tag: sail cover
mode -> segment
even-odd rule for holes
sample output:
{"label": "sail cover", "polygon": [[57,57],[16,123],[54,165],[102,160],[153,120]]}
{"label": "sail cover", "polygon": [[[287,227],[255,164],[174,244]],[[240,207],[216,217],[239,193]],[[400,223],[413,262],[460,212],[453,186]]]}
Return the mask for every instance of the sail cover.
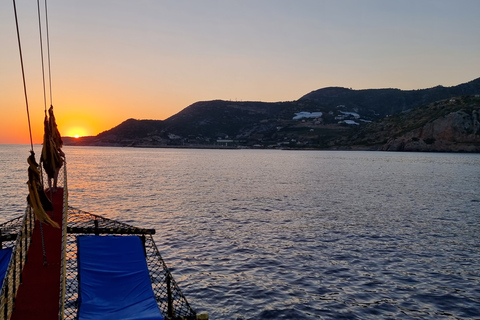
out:
{"label": "sail cover", "polygon": [[2,284],[6,274],[10,260],[12,252],[12,248],[8,248],[0,250],[0,285]]}
{"label": "sail cover", "polygon": [[79,285],[79,298],[78,319],[82,320],[93,319],[112,319],[116,320],[125,319],[159,320],[163,318],[157,304],[152,288],[142,242],[138,236],[89,236],[77,236]]}

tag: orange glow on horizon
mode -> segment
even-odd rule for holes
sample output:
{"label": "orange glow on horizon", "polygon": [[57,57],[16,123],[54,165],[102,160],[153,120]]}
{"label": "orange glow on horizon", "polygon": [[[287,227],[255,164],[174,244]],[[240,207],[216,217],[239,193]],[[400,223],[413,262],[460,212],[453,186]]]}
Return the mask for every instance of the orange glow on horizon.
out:
{"label": "orange glow on horizon", "polygon": [[67,137],[72,137],[77,138],[85,136],[93,136],[106,129],[101,130],[105,124],[101,123],[102,122],[99,118],[97,113],[96,117],[92,116],[85,111],[77,112],[79,110],[69,111],[69,109],[61,110],[59,108],[58,115],[56,114],[57,125],[61,135]]}
{"label": "orange glow on horizon", "polygon": [[[95,136],[100,133],[111,129],[130,118],[151,119],[161,119],[170,116],[163,112],[172,112],[165,107],[142,112],[130,106],[134,105],[128,100],[124,103],[115,100],[111,101],[100,97],[94,99],[67,93],[57,94],[54,112],[58,129],[62,137],[89,136]],[[19,94],[11,97],[0,96],[0,103],[2,110],[0,121],[2,128],[0,132],[0,144],[30,144],[29,127],[25,110],[25,103],[20,99]],[[43,143],[43,131],[44,109],[41,103],[43,99],[31,98],[29,102],[30,108],[30,119],[33,144],[37,145]],[[4,104],[9,108],[3,108]]]}
{"label": "orange glow on horizon", "polygon": [[80,138],[78,137],[89,136],[94,135],[94,134],[89,132],[88,130],[83,127],[77,126],[73,126],[71,127],[67,127],[64,132],[60,131],[63,136],[69,137]]}
{"label": "orange glow on horizon", "polygon": [[[55,117],[58,129],[62,137],[74,137],[95,136],[104,131],[111,129],[132,116],[123,112],[114,113],[106,107],[93,111],[86,108],[78,108],[70,106],[64,107],[54,108]],[[29,126],[25,114],[25,110],[22,110],[22,106],[10,109],[2,110],[3,119],[1,119],[3,127],[0,133],[0,144],[30,144]],[[30,113],[33,144],[37,145],[43,143],[43,129],[44,112],[32,108]]]}

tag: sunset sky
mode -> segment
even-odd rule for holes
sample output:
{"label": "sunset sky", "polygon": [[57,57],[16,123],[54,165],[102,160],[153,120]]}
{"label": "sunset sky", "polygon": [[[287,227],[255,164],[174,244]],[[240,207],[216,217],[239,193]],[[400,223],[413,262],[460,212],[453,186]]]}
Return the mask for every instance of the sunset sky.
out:
{"label": "sunset sky", "polygon": [[[186,0],[164,1],[84,0],[80,1],[48,0],[51,56],[53,103],[60,131],[64,136],[93,135],[112,128],[128,118],[145,119],[165,119],[197,101],[214,99],[260,101],[294,101],[309,92],[323,87],[340,86],[356,89],[379,88],[421,89],[438,85],[453,86],[480,77],[480,0],[247,0]],[[0,1],[0,143],[29,143],[26,112],[12,1]],[[24,58],[34,143],[41,143],[44,109],[36,1],[16,0]]]}

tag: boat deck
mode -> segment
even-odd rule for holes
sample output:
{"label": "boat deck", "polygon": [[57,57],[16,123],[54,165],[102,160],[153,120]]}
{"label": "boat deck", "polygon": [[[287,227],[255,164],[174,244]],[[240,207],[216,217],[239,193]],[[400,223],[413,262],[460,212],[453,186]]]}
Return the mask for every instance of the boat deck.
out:
{"label": "boat deck", "polygon": [[57,229],[47,224],[43,223],[43,231],[45,247],[46,264],[44,264],[44,256],[42,248],[42,241],[40,223],[36,221],[32,237],[32,241],[27,256],[27,261],[24,267],[22,274],[23,281],[18,290],[15,303],[15,307],[11,319],[14,320],[27,320],[31,319],[42,320],[51,320],[58,319],[59,307],[59,300],[62,251],[62,221],[63,199],[63,189],[59,188],[55,194],[54,192],[52,202],[54,207],[53,216],[49,213],[55,222],[59,223],[60,229]]}

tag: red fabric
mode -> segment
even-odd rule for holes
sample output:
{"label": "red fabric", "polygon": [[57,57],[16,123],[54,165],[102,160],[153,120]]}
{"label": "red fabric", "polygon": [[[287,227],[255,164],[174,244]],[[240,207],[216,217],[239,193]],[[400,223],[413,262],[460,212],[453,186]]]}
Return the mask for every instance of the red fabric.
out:
{"label": "red fabric", "polygon": [[[62,241],[62,228],[63,194],[63,189],[59,187],[53,197],[53,220],[59,224],[60,228],[59,230],[47,224],[43,223],[43,228],[47,265],[44,267],[44,262],[40,227],[38,221],[36,221],[31,244],[27,255],[28,260],[23,270],[23,282],[19,287],[16,299],[15,308],[11,319],[16,320],[27,320],[31,319],[40,320],[58,320],[59,303]],[[47,212],[50,216],[52,212]],[[46,195],[50,196],[49,191]]]}

